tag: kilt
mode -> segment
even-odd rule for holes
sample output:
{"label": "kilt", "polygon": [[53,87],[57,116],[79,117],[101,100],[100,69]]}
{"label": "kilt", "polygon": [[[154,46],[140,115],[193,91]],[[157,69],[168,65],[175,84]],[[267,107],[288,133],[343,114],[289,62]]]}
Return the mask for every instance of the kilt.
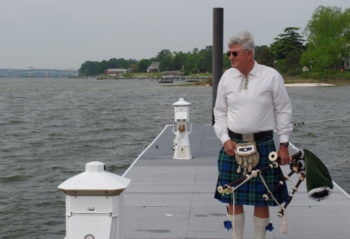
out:
{"label": "kilt", "polygon": [[[243,205],[266,206],[277,206],[271,197],[267,201],[262,198],[263,194],[267,193],[267,191],[259,176],[253,178],[239,187],[234,193],[235,203],[233,203],[232,194],[226,195],[219,194],[215,189],[215,198],[224,203]],[[219,173],[218,177],[217,186],[228,184],[242,176],[242,173],[237,173],[236,171],[238,166],[235,157],[228,156],[224,151],[222,146],[218,159],[218,169]],[[256,141],[256,143],[260,158],[259,164],[253,169],[258,169],[263,168],[269,164],[268,156],[270,152],[275,151],[274,140],[268,140],[266,141]],[[284,177],[280,167],[267,170],[262,174],[271,192],[277,182],[284,179]],[[288,190],[285,181],[284,184],[278,191],[274,193],[274,196],[279,203],[285,202],[288,198]],[[235,142],[240,143],[245,141],[233,139]]]}

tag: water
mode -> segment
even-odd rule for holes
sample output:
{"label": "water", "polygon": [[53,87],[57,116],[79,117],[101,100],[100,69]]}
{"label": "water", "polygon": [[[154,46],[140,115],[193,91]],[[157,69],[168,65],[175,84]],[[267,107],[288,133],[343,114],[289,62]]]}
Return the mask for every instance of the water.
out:
{"label": "water", "polygon": [[[65,220],[64,216],[65,204],[63,193],[58,191],[57,187],[63,180],[83,171],[86,162],[97,160],[105,162],[108,170],[121,175],[142,150],[147,146],[166,124],[172,123],[173,115],[172,104],[182,97],[191,103],[191,122],[201,124],[211,124],[211,88],[203,87],[165,87],[153,81],[141,80],[123,80],[99,81],[92,79],[8,79],[0,78],[0,127],[1,131],[0,146],[0,239],[26,238],[63,238],[65,234]],[[327,165],[339,164],[330,168],[334,180],[350,193],[350,164],[349,160],[350,150],[350,119],[313,124],[296,127],[291,140],[299,146],[305,147],[316,153]],[[288,88],[293,105],[294,121],[298,122],[332,118],[350,115],[350,87],[310,88]]]}

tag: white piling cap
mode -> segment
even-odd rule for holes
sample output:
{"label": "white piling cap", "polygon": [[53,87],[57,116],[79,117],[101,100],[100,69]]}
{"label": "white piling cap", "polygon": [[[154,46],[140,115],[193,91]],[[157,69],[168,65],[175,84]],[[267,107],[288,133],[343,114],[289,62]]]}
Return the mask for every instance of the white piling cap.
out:
{"label": "white piling cap", "polygon": [[93,161],[86,164],[85,168],[85,172],[81,173],[66,180],[59,185],[58,188],[67,194],[72,195],[103,195],[107,196],[114,195],[118,195],[127,188],[130,183],[130,179],[121,176],[105,171],[105,164],[101,162],[97,161]]}
{"label": "white piling cap", "polygon": [[179,98],[179,100],[177,102],[173,103],[173,106],[188,106],[192,104],[184,100],[184,98]]}
{"label": "white piling cap", "polygon": [[105,167],[104,163],[97,161],[93,161],[88,163],[85,165],[85,171],[88,172],[103,172],[105,168],[103,167]]}

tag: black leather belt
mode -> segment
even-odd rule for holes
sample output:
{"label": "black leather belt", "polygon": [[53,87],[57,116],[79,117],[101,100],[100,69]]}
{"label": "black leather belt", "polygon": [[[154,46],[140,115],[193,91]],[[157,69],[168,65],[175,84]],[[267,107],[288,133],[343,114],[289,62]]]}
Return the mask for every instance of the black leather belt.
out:
{"label": "black leather belt", "polygon": [[[254,141],[264,141],[273,139],[273,131],[271,130],[267,131],[263,131],[256,133],[251,134],[254,136]],[[228,131],[229,135],[231,139],[236,139],[241,140],[245,137],[244,136],[243,134],[236,133],[229,130]]]}

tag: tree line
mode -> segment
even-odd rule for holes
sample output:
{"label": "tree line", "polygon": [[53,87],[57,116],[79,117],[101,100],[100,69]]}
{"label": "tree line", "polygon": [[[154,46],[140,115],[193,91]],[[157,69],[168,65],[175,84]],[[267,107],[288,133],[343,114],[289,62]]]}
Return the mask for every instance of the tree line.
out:
{"label": "tree line", "polygon": [[211,72],[212,56],[212,48],[213,47],[209,46],[204,49],[198,50],[200,49],[195,48],[190,52],[185,53],[181,51],[177,52],[171,52],[170,50],[166,49],[161,50],[157,55],[158,56],[148,59],[142,59],[138,61],[133,59],[128,59],[128,60],[121,58],[117,59],[113,58],[108,61],[104,60],[100,62],[96,61],[87,61],[82,64],[79,70],[79,74],[83,76],[94,76],[102,74],[109,68],[117,68],[130,69],[134,72],[142,73],[146,72],[148,68],[152,62],[160,62],[159,71],[183,71],[186,75],[196,73]]}
{"label": "tree line", "polygon": [[[288,27],[280,34],[275,38],[273,43],[269,46],[256,46],[255,53],[255,57],[258,62],[275,68],[285,75],[294,75],[303,74],[303,72],[323,72],[338,71],[343,69],[344,63],[350,60],[350,8],[343,11],[337,7],[327,7],[321,6],[316,8],[302,35],[299,27]],[[185,75],[199,73],[212,72],[212,46],[208,46],[200,50],[196,48],[189,52],[172,52],[167,49],[161,50],[155,57],[148,59],[135,60],[133,59],[113,58],[107,61],[85,61],[79,70],[79,74],[83,76],[95,76],[103,73],[109,68],[127,68],[131,69],[135,72],[146,72],[148,67],[151,63],[156,61],[160,62],[160,71],[183,71]],[[229,59],[223,53],[224,61],[224,68],[226,69],[230,67]]]}

